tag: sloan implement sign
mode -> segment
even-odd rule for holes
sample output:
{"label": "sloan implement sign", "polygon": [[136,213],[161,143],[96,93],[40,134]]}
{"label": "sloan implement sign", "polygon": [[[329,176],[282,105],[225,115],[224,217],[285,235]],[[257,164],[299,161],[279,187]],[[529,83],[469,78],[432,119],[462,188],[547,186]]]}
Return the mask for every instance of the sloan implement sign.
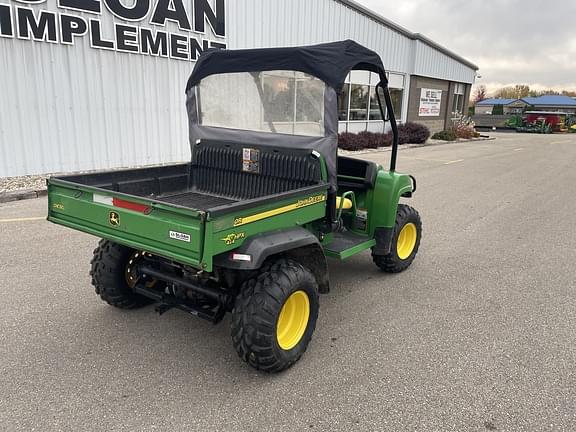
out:
{"label": "sloan implement sign", "polygon": [[[107,50],[190,61],[195,61],[204,50],[211,48],[226,48],[225,0],[24,0],[13,0],[8,3],[0,3],[0,37],[69,45],[76,45],[81,38],[87,38],[92,49]],[[168,31],[168,25],[176,32]]]}

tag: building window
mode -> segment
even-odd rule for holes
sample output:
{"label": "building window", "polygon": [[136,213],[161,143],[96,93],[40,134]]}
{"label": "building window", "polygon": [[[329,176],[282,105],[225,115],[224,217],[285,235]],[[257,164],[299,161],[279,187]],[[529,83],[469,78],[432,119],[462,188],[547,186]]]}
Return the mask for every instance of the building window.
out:
{"label": "building window", "polygon": [[397,120],[401,119],[403,95],[403,89],[391,88],[390,89],[390,94],[393,107],[394,111],[395,117]]}
{"label": "building window", "polygon": [[388,73],[389,87],[390,94],[396,120],[400,121],[402,117],[402,110],[404,91],[404,75],[392,73]]}
{"label": "building window", "polygon": [[452,108],[452,115],[460,115],[463,113],[464,105],[464,98],[465,88],[464,84],[456,83],[455,88],[453,99]]}
{"label": "building window", "polygon": [[369,86],[367,85],[351,84],[350,105],[349,120],[354,121],[358,121],[367,120],[368,112],[369,90]]}
{"label": "building window", "polygon": [[350,96],[350,84],[344,84],[341,92],[338,99],[338,103],[339,121],[348,121],[348,116]]}
{"label": "building window", "polygon": [[[339,97],[338,104],[340,131],[358,132],[364,130],[383,130],[382,117],[376,93],[376,86],[380,80],[379,74],[363,71],[352,71],[347,78]],[[404,91],[404,84],[405,76],[397,73],[387,73],[392,103],[397,120],[401,120]],[[382,103],[385,104],[383,93],[379,88]],[[384,115],[387,116],[386,107],[383,106]]]}
{"label": "building window", "polygon": [[[382,117],[377,97],[376,92],[376,87],[372,86],[370,89],[370,101],[369,120],[382,120]],[[380,99],[384,105],[385,104],[382,91],[378,86],[378,91],[380,95]],[[383,108],[385,113],[385,105]]]}

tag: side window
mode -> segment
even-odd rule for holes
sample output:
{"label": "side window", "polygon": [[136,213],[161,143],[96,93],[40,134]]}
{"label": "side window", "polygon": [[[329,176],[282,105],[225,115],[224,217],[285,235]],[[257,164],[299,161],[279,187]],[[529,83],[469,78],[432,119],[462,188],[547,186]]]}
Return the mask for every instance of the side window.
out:
{"label": "side window", "polygon": [[464,105],[464,96],[465,88],[464,84],[458,83],[456,84],[452,104],[452,115],[460,115],[463,113]]}

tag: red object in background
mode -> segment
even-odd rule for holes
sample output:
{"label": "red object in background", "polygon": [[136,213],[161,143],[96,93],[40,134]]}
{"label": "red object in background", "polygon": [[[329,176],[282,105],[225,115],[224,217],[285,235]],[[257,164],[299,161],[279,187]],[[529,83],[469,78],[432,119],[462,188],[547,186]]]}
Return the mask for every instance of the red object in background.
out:
{"label": "red object in background", "polygon": [[555,112],[527,112],[526,117],[527,123],[533,123],[542,119],[551,126],[554,131],[559,131],[562,123],[564,122],[562,117],[566,115]]}

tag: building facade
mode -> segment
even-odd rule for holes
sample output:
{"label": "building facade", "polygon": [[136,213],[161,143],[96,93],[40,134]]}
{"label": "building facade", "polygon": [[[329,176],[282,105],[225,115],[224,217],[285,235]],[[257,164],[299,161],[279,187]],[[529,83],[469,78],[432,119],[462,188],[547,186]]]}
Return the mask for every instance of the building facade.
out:
{"label": "building facade", "polygon": [[[0,0],[0,94],[4,103],[0,107],[0,176],[79,171],[175,162],[189,159],[186,113],[184,107],[184,87],[195,61],[203,50],[210,48],[248,48],[304,45],[346,39],[352,39],[379,53],[388,71],[396,116],[401,121],[416,121],[427,125],[434,131],[443,129],[455,114],[465,111],[477,69],[475,65],[423,36],[409,31],[350,0],[131,0]],[[386,128],[375,103],[374,78],[370,73],[351,73],[340,97],[340,131],[358,132],[363,130],[380,131]]]}

